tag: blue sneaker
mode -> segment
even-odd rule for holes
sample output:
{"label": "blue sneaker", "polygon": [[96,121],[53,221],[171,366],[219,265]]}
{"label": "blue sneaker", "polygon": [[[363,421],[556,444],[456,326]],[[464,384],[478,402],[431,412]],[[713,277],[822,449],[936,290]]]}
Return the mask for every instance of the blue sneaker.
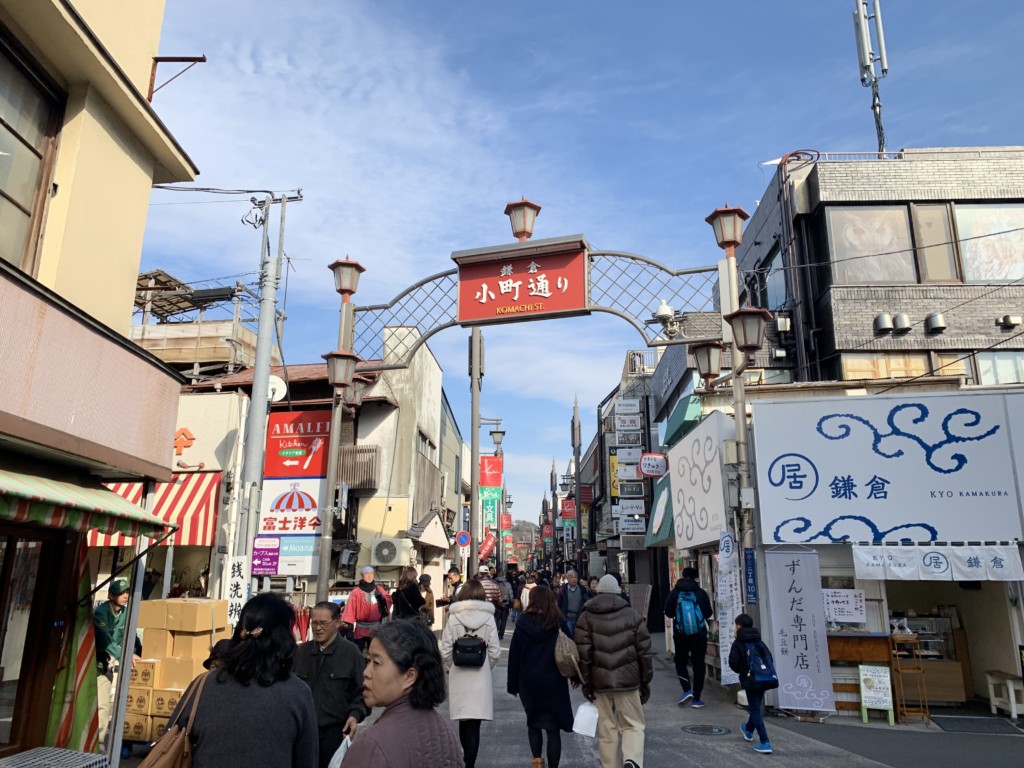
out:
{"label": "blue sneaker", "polygon": [[752,746],[753,750],[763,754],[768,754],[772,753],[772,747],[769,741],[756,744]]}
{"label": "blue sneaker", "polygon": [[683,694],[681,698],[679,699],[678,704],[681,705],[685,704],[688,701],[694,697],[691,691],[687,690]]}
{"label": "blue sneaker", "polygon": [[706,704],[701,700],[696,698],[692,701],[691,706],[693,708],[703,708]]}
{"label": "blue sneaker", "polygon": [[754,737],[753,732],[747,729],[746,723],[740,723],[740,730],[744,739],[749,742],[752,742]]}

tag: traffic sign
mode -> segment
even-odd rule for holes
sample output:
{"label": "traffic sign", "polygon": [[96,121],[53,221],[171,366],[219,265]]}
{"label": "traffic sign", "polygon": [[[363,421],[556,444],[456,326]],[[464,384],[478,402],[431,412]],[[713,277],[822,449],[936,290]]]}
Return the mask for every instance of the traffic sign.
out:
{"label": "traffic sign", "polygon": [[469,546],[471,541],[471,537],[469,532],[465,531],[460,531],[456,537],[456,542],[459,546],[464,547]]}

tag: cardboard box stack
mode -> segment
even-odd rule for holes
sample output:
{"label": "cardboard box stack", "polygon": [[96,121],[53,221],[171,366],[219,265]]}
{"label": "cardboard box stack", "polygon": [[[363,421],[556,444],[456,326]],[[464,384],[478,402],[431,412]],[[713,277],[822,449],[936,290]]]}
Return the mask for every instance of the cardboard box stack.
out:
{"label": "cardboard box stack", "polygon": [[123,734],[125,741],[155,741],[162,736],[169,719],[185,690],[195,677],[206,671],[203,665],[214,643],[230,637],[227,621],[227,601],[202,599],[144,600],[140,605],[139,625],[142,635],[144,660],[135,663],[130,675],[127,711]]}

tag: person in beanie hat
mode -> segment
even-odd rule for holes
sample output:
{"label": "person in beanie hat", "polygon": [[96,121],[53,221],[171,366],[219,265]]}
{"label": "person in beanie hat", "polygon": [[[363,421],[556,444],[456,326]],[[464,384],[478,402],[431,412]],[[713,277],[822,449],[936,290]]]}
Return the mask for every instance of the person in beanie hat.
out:
{"label": "person in beanie hat", "polygon": [[[111,714],[112,697],[121,658],[127,619],[126,607],[130,599],[131,585],[127,578],[115,578],[110,583],[108,590],[108,600],[99,604],[94,610],[94,625],[96,640],[96,665],[98,697],[99,723],[99,743],[105,745]],[[142,646],[136,634],[133,661],[141,658]]]}
{"label": "person in beanie hat", "polygon": [[350,593],[345,605],[342,616],[342,622],[354,627],[353,638],[360,650],[365,650],[373,630],[385,621],[391,609],[391,597],[385,589],[374,581],[374,569],[370,566],[364,566],[360,572],[360,582]]}
{"label": "person in beanie hat", "polygon": [[431,585],[431,575],[424,573],[419,576],[419,585],[425,602],[423,607],[420,608],[420,612],[425,622],[428,626],[432,626],[434,620],[435,608],[435,597]]}
{"label": "person in beanie hat", "polygon": [[576,626],[574,638],[579,652],[584,696],[598,707],[598,746],[602,768],[643,767],[645,732],[645,721],[642,706],[649,699],[653,670],[650,635],[644,619],[621,597],[619,583],[612,575],[607,574],[598,581],[597,595],[585,603]]}

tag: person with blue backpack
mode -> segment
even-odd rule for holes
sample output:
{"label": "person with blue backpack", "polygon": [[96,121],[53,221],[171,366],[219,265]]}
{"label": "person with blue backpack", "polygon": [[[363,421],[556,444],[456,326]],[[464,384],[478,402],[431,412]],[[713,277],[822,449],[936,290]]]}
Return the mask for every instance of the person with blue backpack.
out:
{"label": "person with blue backpack", "polygon": [[[683,690],[682,696],[677,703],[681,706],[690,701],[693,708],[701,708],[705,705],[701,698],[705,680],[705,658],[708,640],[707,621],[714,616],[711,601],[707,592],[699,586],[696,580],[700,574],[696,568],[686,567],[667,599],[664,608],[665,615],[673,619],[674,658],[677,675]],[[688,666],[693,669],[692,684],[689,674]]]}
{"label": "person with blue backpack", "polygon": [[749,716],[747,722],[739,724],[744,740],[753,742],[755,730],[760,742],[752,745],[754,750],[763,754],[770,754],[773,750],[766,731],[762,710],[765,691],[779,687],[779,683],[771,653],[763,641],[750,615],[743,613],[735,618],[736,636],[729,653],[729,667],[739,675],[742,688],[746,691]]}

